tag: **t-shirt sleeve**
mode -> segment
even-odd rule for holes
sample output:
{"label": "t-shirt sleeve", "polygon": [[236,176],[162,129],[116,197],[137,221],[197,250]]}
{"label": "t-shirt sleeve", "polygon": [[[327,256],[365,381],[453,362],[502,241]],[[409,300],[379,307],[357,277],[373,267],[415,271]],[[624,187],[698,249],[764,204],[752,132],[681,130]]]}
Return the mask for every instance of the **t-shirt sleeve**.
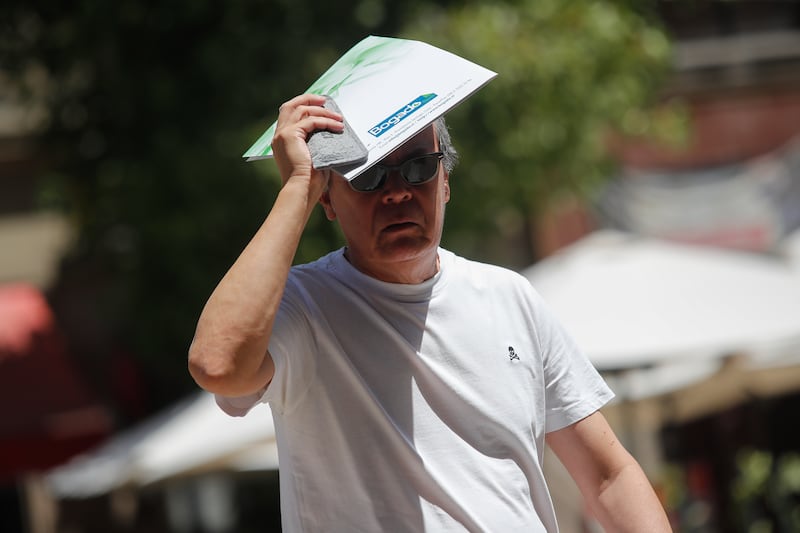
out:
{"label": "t-shirt sleeve", "polygon": [[550,432],[566,427],[597,411],[613,398],[614,394],[587,357],[534,289],[533,292],[536,326],[543,356],[545,383],[546,416],[545,431]]}
{"label": "t-shirt sleeve", "polygon": [[273,327],[269,348],[275,367],[275,372],[272,380],[268,385],[262,399],[280,412],[289,409],[308,387],[314,371],[315,338],[309,320],[309,307],[312,301],[290,276]]}
{"label": "t-shirt sleeve", "polygon": [[273,378],[261,391],[246,396],[236,397],[215,396],[217,404],[223,411],[232,416],[244,416],[257,403],[270,403],[272,408],[283,412],[300,390],[307,386],[309,376],[312,371],[313,360],[310,356],[314,342],[307,315],[304,311],[305,305],[302,293],[290,277],[287,283],[279,309],[275,319],[268,349],[275,367]]}
{"label": "t-shirt sleeve", "polygon": [[238,417],[245,416],[260,400],[263,394],[263,390],[249,395],[234,397],[229,396],[215,395],[215,400],[218,406],[228,415]]}

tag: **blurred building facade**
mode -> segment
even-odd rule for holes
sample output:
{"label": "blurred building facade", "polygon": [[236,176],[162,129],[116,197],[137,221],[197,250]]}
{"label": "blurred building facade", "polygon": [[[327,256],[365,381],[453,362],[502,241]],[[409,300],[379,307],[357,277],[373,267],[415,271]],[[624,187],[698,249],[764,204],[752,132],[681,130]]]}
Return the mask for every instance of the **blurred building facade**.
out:
{"label": "blurred building facade", "polygon": [[797,4],[785,2],[734,2],[696,3],[692,9],[667,1],[662,6],[664,18],[675,40],[675,75],[665,97],[679,97],[688,103],[691,127],[687,146],[670,148],[642,142],[619,143],[614,147],[624,169],[598,204],[604,223],[643,234],[687,242],[725,246],[765,252],[773,251],[781,240],[800,226],[800,37]]}
{"label": "blurred building facade", "polygon": [[663,93],[664,100],[677,99],[686,104],[690,124],[686,146],[670,146],[639,139],[612,138],[610,148],[621,168],[619,174],[592,207],[570,200],[555,206],[540,226],[538,244],[540,255],[544,256],[598,227],[610,227],[678,241],[771,252],[800,225],[800,35],[800,7],[794,2],[725,2],[703,1],[687,4],[665,1],[658,3],[659,14],[674,44],[674,73]]}

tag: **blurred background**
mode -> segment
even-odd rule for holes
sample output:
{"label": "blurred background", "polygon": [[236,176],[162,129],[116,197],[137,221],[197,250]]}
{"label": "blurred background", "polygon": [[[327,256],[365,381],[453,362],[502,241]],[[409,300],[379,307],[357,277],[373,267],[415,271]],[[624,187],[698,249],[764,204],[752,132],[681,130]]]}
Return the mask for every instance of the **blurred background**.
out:
{"label": "blurred background", "polygon": [[[269,409],[258,409],[243,419],[225,418],[186,372],[186,352],[205,299],[264,218],[280,184],[273,162],[244,163],[240,156],[273,120],[281,103],[304,90],[344,52],[368,34],[422,39],[499,72],[498,78],[447,116],[462,161],[453,173],[443,246],[469,258],[501,264],[528,276],[619,395],[605,413],[653,481],[678,532],[800,532],[800,23],[797,2],[609,0],[340,1],[279,0],[74,2],[5,0],[0,7],[0,532],[279,532],[278,467]],[[562,529],[565,533],[598,531],[563,472],[551,459],[547,465]],[[340,234],[319,212],[312,218],[296,259],[304,263],[342,244]]]}

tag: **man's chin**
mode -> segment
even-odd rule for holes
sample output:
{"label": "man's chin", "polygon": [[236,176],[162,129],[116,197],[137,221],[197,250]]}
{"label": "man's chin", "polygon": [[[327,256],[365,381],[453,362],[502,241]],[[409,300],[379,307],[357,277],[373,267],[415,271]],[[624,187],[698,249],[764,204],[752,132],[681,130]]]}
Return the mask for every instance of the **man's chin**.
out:
{"label": "man's chin", "polygon": [[425,257],[426,253],[435,248],[432,244],[430,239],[425,238],[418,235],[402,234],[396,234],[388,235],[382,241],[379,246],[380,254],[384,260],[407,261]]}

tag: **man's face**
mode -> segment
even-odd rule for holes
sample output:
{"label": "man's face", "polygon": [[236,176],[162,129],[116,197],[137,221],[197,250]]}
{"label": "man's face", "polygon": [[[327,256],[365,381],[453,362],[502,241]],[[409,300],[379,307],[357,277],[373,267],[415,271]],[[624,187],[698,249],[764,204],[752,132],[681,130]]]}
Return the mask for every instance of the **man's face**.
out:
{"label": "man's face", "polygon": [[[448,175],[440,162],[435,179],[420,185],[409,185],[402,177],[398,169],[389,170],[383,187],[373,192],[354,191],[343,177],[335,173],[330,177],[329,188],[320,201],[329,220],[337,219],[347,241],[349,261],[362,271],[384,281],[400,281],[400,279],[388,279],[387,273],[395,272],[401,275],[405,269],[416,267],[425,269],[429,264],[435,265],[436,253],[442,234],[445,206],[450,196]],[[398,165],[411,158],[438,151],[438,145],[433,126],[429,126],[380,162],[387,165]]]}

